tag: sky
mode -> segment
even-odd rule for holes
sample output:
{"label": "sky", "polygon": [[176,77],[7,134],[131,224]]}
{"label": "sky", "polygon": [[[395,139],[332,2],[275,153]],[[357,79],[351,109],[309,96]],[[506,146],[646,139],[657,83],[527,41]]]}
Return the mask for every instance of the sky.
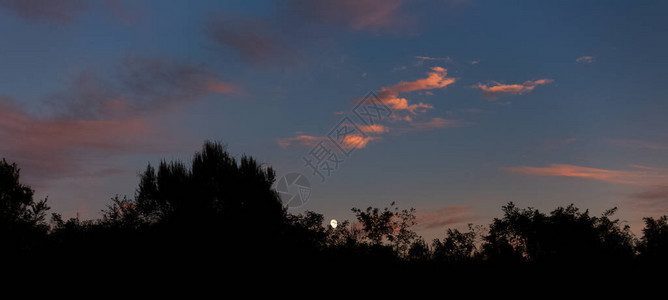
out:
{"label": "sky", "polygon": [[156,165],[163,159],[189,161],[205,140],[221,141],[236,158],[246,153],[275,168],[279,178],[293,172],[308,178],[311,189],[306,202],[290,212],[317,211],[329,219],[352,220],[351,207],[386,207],[393,201],[401,208],[416,208],[419,233],[428,239],[444,236],[445,227],[464,228],[468,223],[488,224],[508,202],[545,211],[572,203],[596,216],[613,207],[620,208],[616,215],[639,234],[643,217],[668,215],[668,37],[667,1],[485,1],[481,0],[159,1],[0,0],[0,156],[20,165],[22,181],[34,187],[37,198],[47,197],[52,210],[66,217],[97,218],[114,195],[134,197],[139,174],[149,163]]}

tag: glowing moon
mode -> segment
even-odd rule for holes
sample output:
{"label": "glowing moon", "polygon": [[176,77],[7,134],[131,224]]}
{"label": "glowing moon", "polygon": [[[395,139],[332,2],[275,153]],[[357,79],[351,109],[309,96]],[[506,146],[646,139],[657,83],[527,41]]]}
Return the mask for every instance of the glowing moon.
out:
{"label": "glowing moon", "polygon": [[330,226],[335,229],[338,225],[338,224],[337,220],[333,219],[330,222]]}

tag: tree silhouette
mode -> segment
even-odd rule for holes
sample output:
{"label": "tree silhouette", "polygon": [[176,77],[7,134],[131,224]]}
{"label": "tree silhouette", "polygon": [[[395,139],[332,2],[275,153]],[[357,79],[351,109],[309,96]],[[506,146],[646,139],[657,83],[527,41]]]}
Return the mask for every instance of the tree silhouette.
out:
{"label": "tree silhouette", "polygon": [[668,216],[663,216],[656,219],[649,217],[644,219],[645,223],[645,227],[642,231],[643,235],[638,245],[638,249],[640,257],[644,263],[657,263],[663,265],[668,264]]}
{"label": "tree silhouette", "polygon": [[469,224],[469,232],[462,232],[457,229],[447,229],[446,237],[443,240],[435,239],[432,244],[433,250],[433,259],[436,261],[450,263],[462,263],[472,261],[475,257],[477,248],[476,241],[478,234],[472,224]]}
{"label": "tree silhouette", "polygon": [[47,233],[48,227],[45,221],[46,213],[49,209],[45,199],[40,201],[33,200],[34,190],[28,186],[21,184],[19,180],[20,174],[20,170],[15,163],[9,164],[4,158],[0,163],[0,237],[2,240],[3,250],[16,251],[30,251],[43,237]]}
{"label": "tree silhouette", "polygon": [[602,264],[611,259],[626,263],[633,257],[633,237],[628,226],[621,226],[621,221],[609,219],[617,209],[608,210],[600,217],[590,217],[588,211],[582,212],[574,206],[560,207],[552,211],[550,215],[546,215],[533,208],[519,209],[512,202],[503,207],[504,216],[500,219],[496,217],[490,227],[489,234],[485,237],[484,254],[490,259],[498,261],[515,261],[522,260],[531,262],[552,263],[566,265],[582,263],[593,264]]}
{"label": "tree silhouette", "polygon": [[[355,213],[356,217],[361,224],[366,237],[373,245],[377,246],[381,245],[383,238],[392,234],[394,229],[392,225],[392,219],[394,215],[393,211],[388,208],[386,208],[382,211],[378,208],[369,207],[364,211],[358,208],[352,208],[351,210]],[[390,205],[394,205],[394,201],[393,203]]]}
{"label": "tree silhouette", "polygon": [[272,168],[263,168],[253,157],[242,156],[239,162],[231,156],[220,143],[206,141],[201,151],[195,153],[190,170],[184,163],[176,161],[170,162],[162,161],[156,171],[150,164],[140,176],[140,183],[137,191],[136,206],[143,219],[149,222],[162,222],[179,224],[179,226],[200,225],[224,227],[231,226],[255,230],[271,229],[282,223],[285,217],[285,211],[276,192],[271,188],[276,176]]}
{"label": "tree silhouette", "polygon": [[557,208],[546,214],[534,208],[519,208],[512,202],[502,207],[503,216],[494,219],[485,233],[482,226],[469,225],[469,230],[447,229],[445,237],[428,244],[412,230],[417,218],[415,209],[399,209],[394,202],[384,208],[352,209],[357,222],[341,221],[336,229],[326,225],[323,214],[310,211],[299,214],[288,214],[272,187],[275,177],[273,169],[263,166],[250,156],[232,157],[220,143],[206,142],[189,164],[178,161],[162,161],[155,167],[149,164],[139,176],[139,183],[134,197],[114,197],[97,220],[64,219],[58,214],[52,214],[49,228],[45,220],[47,210],[46,200],[33,200],[34,190],[19,182],[19,167],[2,160],[0,167],[0,254],[23,254],[27,258],[43,257],[64,265],[84,267],[89,262],[101,262],[117,270],[143,269],[166,270],[182,267],[204,266],[233,273],[229,266],[244,261],[244,268],[301,272],[336,269],[355,269],[368,276],[399,272],[407,274],[443,274],[445,269],[450,276],[466,276],[487,268],[507,274],[509,269],[523,274],[528,270],[568,270],[589,267],[593,270],[608,270],[633,266],[652,267],[668,265],[668,217],[646,218],[642,237],[637,241],[626,224],[615,218],[616,208],[605,211],[601,216],[592,216],[572,205]]}
{"label": "tree silhouette", "polygon": [[[369,242],[374,252],[381,252],[385,255],[400,258],[405,258],[412,243],[418,236],[411,228],[415,223],[415,208],[400,210],[393,201],[390,206],[382,209],[370,207],[363,211],[358,208],[351,209],[355,214],[358,221],[361,225],[362,233],[360,242]],[[391,255],[387,254],[387,250],[383,248],[388,248],[392,251]]]}

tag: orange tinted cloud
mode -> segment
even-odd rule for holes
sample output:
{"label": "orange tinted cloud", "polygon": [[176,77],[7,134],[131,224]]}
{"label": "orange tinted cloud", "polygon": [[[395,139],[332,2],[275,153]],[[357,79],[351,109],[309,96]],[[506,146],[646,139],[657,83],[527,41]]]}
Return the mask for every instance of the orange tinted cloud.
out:
{"label": "orange tinted cloud", "polygon": [[607,182],[633,185],[646,186],[662,185],[668,183],[668,169],[636,165],[629,165],[631,169],[623,170],[610,170],[563,164],[551,164],[546,167],[531,167],[527,166],[511,167],[507,169],[508,171],[526,175],[571,177],[591,179]]}
{"label": "orange tinted cloud", "polygon": [[[305,147],[314,147],[320,142],[326,140],[326,137],[322,136],[298,135],[298,136],[287,138],[280,138],[276,140],[279,147],[286,148],[295,143]],[[364,136],[360,134],[347,134],[340,142],[340,144],[343,148],[348,149],[365,148],[370,141],[380,139],[380,137]],[[382,130],[384,131],[375,131],[377,133],[386,132],[387,128],[380,125],[376,126],[372,125],[364,128],[367,130]],[[368,131],[373,133],[374,131]],[[361,129],[364,125],[359,128]]]}
{"label": "orange tinted cloud", "polygon": [[427,78],[420,79],[413,81],[401,81],[396,85],[389,87],[384,87],[380,90],[379,95],[382,99],[388,96],[393,96],[394,99],[398,94],[422,90],[428,90],[442,88],[454,83],[457,79],[447,77],[447,69],[440,67],[431,67],[432,71],[427,73]]}
{"label": "orange tinted cloud", "polygon": [[592,56],[583,56],[576,59],[576,62],[581,63],[592,63],[594,61],[594,57]]}
{"label": "orange tinted cloud", "polygon": [[379,137],[364,136],[355,134],[349,134],[344,137],[341,143],[343,147],[344,148],[348,149],[365,148],[370,141],[380,139]]}
{"label": "orange tinted cloud", "polygon": [[554,81],[551,79],[541,79],[533,81],[526,81],[521,84],[502,84],[498,82],[493,82],[492,85],[487,85],[479,83],[472,87],[482,90],[485,96],[493,98],[501,94],[522,94],[533,91],[536,86],[548,84]]}
{"label": "orange tinted cloud", "polygon": [[317,145],[317,143],[325,139],[324,137],[317,136],[303,135],[303,134],[295,137],[285,138],[281,138],[277,139],[277,142],[280,147],[285,148],[289,147],[293,143],[297,143],[303,146],[310,147]]}
{"label": "orange tinted cloud", "polygon": [[379,124],[373,124],[371,125],[361,125],[359,126],[360,130],[366,133],[384,133],[389,131],[389,127],[388,129],[386,126]]}
{"label": "orange tinted cloud", "polygon": [[[401,111],[407,111],[413,114],[417,112],[425,112],[429,109],[433,109],[432,105],[423,103],[421,102],[417,104],[410,104],[406,98],[399,97],[399,93],[407,93],[416,91],[429,90],[440,88],[443,88],[455,82],[456,79],[447,77],[447,69],[440,67],[432,67],[430,72],[427,73],[427,77],[413,81],[402,81],[395,85],[381,88],[378,94],[379,99],[391,108],[396,112]],[[394,119],[400,119],[406,117],[401,117],[395,116]],[[408,119],[413,119],[409,117]]]}
{"label": "orange tinted cloud", "polygon": [[407,99],[403,98],[392,98],[385,100],[385,104],[389,106],[392,110],[406,110],[414,114],[418,111],[419,112],[424,112],[428,109],[433,109],[433,106],[431,105],[420,102],[417,104],[410,104],[409,106]]}

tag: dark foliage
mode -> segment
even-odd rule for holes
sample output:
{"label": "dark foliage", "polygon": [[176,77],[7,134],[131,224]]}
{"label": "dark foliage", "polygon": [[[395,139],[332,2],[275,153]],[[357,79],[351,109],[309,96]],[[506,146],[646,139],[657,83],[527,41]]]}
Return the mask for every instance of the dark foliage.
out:
{"label": "dark foliage", "polygon": [[444,237],[429,244],[412,230],[416,220],[415,209],[400,209],[393,203],[384,208],[352,208],[356,221],[341,221],[336,229],[325,225],[323,215],[308,211],[298,215],[287,213],[274,189],[275,172],[247,155],[237,159],[231,156],[220,143],[206,142],[189,164],[177,161],[163,161],[156,167],[149,165],[139,176],[139,183],[134,197],[114,197],[99,219],[82,221],[78,217],[65,220],[59,214],[52,214],[50,224],[46,223],[47,200],[34,201],[32,188],[19,183],[19,168],[3,160],[0,164],[0,239],[3,255],[18,255],[36,262],[50,262],[59,267],[86,268],[90,262],[105,266],[109,272],[131,269],[169,274],[179,268],[209,269],[229,273],[253,270],[292,270],[299,273],[325,269],[356,270],[362,277],[369,270],[382,274],[468,274],[474,270],[493,272],[512,269],[518,272],[572,268],[595,270],[663,265],[668,262],[668,217],[646,218],[642,237],[636,240],[627,226],[613,216],[616,209],[608,210],[600,216],[591,216],[573,205],[557,208],[547,214],[532,208],[518,208],[512,202],[502,208],[503,215],[487,227],[469,225],[468,230],[444,229]]}

